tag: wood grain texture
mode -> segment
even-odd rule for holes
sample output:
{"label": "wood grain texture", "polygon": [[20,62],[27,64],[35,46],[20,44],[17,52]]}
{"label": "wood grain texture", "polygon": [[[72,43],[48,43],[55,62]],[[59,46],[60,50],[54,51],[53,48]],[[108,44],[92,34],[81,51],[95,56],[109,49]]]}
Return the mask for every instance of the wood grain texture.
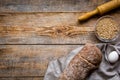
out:
{"label": "wood grain texture", "polygon": [[0,80],[43,80],[43,77],[38,78],[32,77],[34,78],[0,78]]}
{"label": "wood grain texture", "polygon": [[[92,18],[92,19],[85,23],[78,23],[77,19],[79,15],[85,14],[83,13],[28,13],[30,14],[24,13],[17,13],[15,14],[5,14],[0,16],[0,44],[84,44],[88,42],[94,43],[98,43],[99,42],[96,38],[94,32],[94,28],[96,21],[99,17]],[[118,21],[120,20],[120,14],[119,10],[115,12],[117,13],[113,13],[109,15],[114,16],[115,20]]]}
{"label": "wood grain texture", "polygon": [[89,22],[87,22],[84,24],[78,24],[78,23],[77,19],[79,15],[84,14],[82,13],[33,13],[29,14],[5,14],[0,16],[0,44],[83,44],[87,42],[95,43],[99,41],[96,39],[93,30],[94,32],[94,26],[96,18],[95,18]]}
{"label": "wood grain texture", "polygon": [[47,28],[43,27],[38,28],[34,28],[18,27],[20,28],[16,27],[12,27],[2,26],[0,27],[1,31],[0,29],[0,35],[1,39],[0,40],[0,44],[85,44],[87,42],[95,43],[97,42],[97,38],[96,40],[95,36],[93,31],[95,29],[91,27],[79,27],[63,26],[51,27]]}
{"label": "wood grain texture", "polygon": [[29,76],[33,77],[37,76],[36,77],[44,76],[45,73],[49,62],[52,60],[65,56],[74,49],[80,47],[80,45],[0,45],[0,77],[31,77]]}
{"label": "wood grain texture", "polygon": [[89,11],[93,9],[97,6],[110,0],[0,0],[0,12],[76,12]]}

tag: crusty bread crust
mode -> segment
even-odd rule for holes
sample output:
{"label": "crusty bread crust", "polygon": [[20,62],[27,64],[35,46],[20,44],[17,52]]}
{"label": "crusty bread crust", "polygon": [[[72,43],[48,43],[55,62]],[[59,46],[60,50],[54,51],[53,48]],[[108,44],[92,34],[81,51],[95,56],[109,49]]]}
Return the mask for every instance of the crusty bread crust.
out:
{"label": "crusty bread crust", "polygon": [[90,71],[96,68],[100,63],[102,59],[102,55],[100,50],[93,44],[89,44],[91,43],[87,44],[86,44],[82,49],[70,62],[61,75],[60,74],[59,80],[85,80]]}

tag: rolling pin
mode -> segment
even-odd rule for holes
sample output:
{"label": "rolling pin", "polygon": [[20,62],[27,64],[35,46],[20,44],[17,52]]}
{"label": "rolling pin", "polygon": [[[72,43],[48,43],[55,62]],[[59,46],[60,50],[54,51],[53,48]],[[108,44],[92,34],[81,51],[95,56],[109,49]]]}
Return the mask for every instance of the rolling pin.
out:
{"label": "rolling pin", "polygon": [[101,15],[107,12],[116,8],[120,7],[120,0],[112,0],[99,6],[94,10],[87,13],[81,16],[80,16],[78,20],[80,21],[84,21],[97,14]]}

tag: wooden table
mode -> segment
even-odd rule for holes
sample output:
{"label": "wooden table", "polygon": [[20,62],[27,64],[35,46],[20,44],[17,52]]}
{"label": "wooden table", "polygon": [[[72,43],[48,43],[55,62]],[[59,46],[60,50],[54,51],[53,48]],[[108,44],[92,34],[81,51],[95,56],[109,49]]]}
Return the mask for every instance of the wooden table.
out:
{"label": "wooden table", "polygon": [[[84,13],[93,9],[97,6],[109,0],[43,0],[0,0],[0,5],[1,3],[0,9],[1,13],[0,14],[0,80],[43,80],[44,75],[46,71],[49,61],[56,59],[60,57],[65,56],[72,50],[83,45],[88,42],[93,43],[99,43],[100,41],[96,39],[94,32],[94,27],[96,20],[101,16],[98,16],[94,17],[87,21],[83,23],[79,23],[77,20],[80,15],[84,14]],[[116,10],[110,12],[109,15],[112,15],[120,24],[120,10],[116,8]]]}

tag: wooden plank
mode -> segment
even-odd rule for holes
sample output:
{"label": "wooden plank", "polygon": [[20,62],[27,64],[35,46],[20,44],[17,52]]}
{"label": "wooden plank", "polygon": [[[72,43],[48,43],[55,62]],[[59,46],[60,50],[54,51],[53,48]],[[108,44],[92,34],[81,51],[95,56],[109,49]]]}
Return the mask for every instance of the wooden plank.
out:
{"label": "wooden plank", "polygon": [[[1,26],[1,37],[2,37],[1,40],[1,44],[10,44],[8,43],[13,44],[42,44],[40,43],[45,44],[43,43],[48,44],[52,44],[50,43],[54,44],[58,43],[62,41],[63,44],[63,40],[67,37],[59,38],[54,38],[50,37],[53,35],[53,36],[57,36],[61,35],[61,33],[63,34],[63,36],[64,36],[68,35],[70,33],[65,34],[65,35],[62,33],[63,32],[65,31],[65,32],[70,32],[70,31],[71,30],[71,32],[77,32],[74,30],[72,31],[71,29],[67,28],[68,30],[66,31],[65,30],[67,29],[65,27],[62,28],[61,26],[63,26],[62,24],[66,25],[67,20],[68,18],[69,20],[69,16],[73,15],[73,14],[68,15],[68,17],[65,18],[66,20],[64,20],[64,17],[63,16],[61,21],[60,19],[61,15],[64,16],[65,16],[68,14],[65,14],[65,15],[61,13],[60,15],[59,12],[57,17],[56,15],[58,14],[53,13],[48,15],[49,16],[44,19],[46,20],[43,20],[46,15],[48,14],[44,13],[46,14],[42,14],[42,13],[37,15],[40,15],[35,17],[35,15],[33,14],[28,16],[24,14],[19,16],[20,15],[14,16],[12,16],[7,17],[6,15],[6,20],[5,18],[3,19],[4,21],[0,22],[2,23],[0,24],[4,26],[3,27]],[[76,39],[68,37],[70,38],[65,39],[68,41],[66,42],[72,43],[70,42],[75,40]],[[43,26],[59,26],[57,25],[62,25],[58,27],[52,28],[54,27],[48,28],[40,27]],[[14,25],[13,26],[17,25],[19,27],[4,27],[5,26],[6,26],[10,25],[8,26],[12,25],[10,26]],[[23,15],[23,18],[25,18],[25,20],[20,20],[19,17],[20,19]],[[68,23],[70,24],[68,25],[75,24],[75,20],[74,22]],[[79,40],[80,41],[84,40],[82,39],[81,39],[83,35],[82,34]],[[45,35],[48,37],[41,36],[39,35]],[[12,20],[9,21],[8,19],[10,19],[10,17],[11,17]],[[87,30],[91,28],[86,28],[88,29],[84,29]],[[24,25],[19,25],[22,23]],[[59,31],[60,33],[59,34],[58,33],[58,29]],[[26,27],[21,27],[21,26],[25,26]],[[6,36],[10,36],[11,37],[6,37]],[[15,19],[14,17],[16,17],[16,20]],[[32,21],[30,20],[35,19]],[[82,29],[81,27],[79,30]],[[74,35],[74,33],[71,34]],[[15,21],[17,21],[18,19],[18,22]],[[42,20],[44,21],[39,21]],[[30,23],[33,22],[32,24]],[[48,40],[50,41],[45,41]],[[29,16],[29,20],[28,18]],[[39,16],[39,20],[38,18]],[[6,21],[7,19],[8,21]],[[62,21],[63,19],[64,21]],[[51,22],[49,22],[50,20]],[[54,35],[52,34],[56,34]],[[52,21],[51,20],[52,18]],[[26,20],[28,21],[25,21]],[[31,26],[32,25],[34,26]],[[45,31],[42,31],[43,30]],[[61,32],[60,31],[63,31]]]}
{"label": "wooden plank", "polygon": [[[95,17],[84,23],[78,23],[77,18],[81,15],[85,13],[31,13],[27,14],[27,13],[20,14],[15,13],[17,14],[9,14],[1,15],[0,18],[0,44],[83,44],[87,42],[96,43],[100,42],[96,39],[94,32],[94,28],[96,21],[98,18],[99,17]],[[108,14],[114,17],[116,21],[119,21],[120,19],[120,14],[119,10],[112,13]]]}
{"label": "wooden plank", "polygon": [[[20,28],[16,27],[12,27],[2,26],[0,27],[1,29],[0,36],[1,40],[0,38],[0,44],[83,44],[87,42],[95,43],[99,40],[96,39],[93,31],[95,29],[92,27],[73,27],[67,26],[51,27],[47,28],[43,27],[39,28],[34,28],[18,27]],[[32,30],[29,30],[30,29]]]}
{"label": "wooden plank", "polygon": [[27,77],[34,76],[39,77],[44,76],[45,73],[48,65],[49,61],[65,56],[74,49],[80,47],[80,45],[0,45],[0,77]]}
{"label": "wooden plank", "polygon": [[0,0],[0,12],[69,12],[73,11],[74,12],[89,11],[93,9],[97,6],[110,0]]}
{"label": "wooden plank", "polygon": [[43,80],[43,77],[39,77],[41,78],[0,78],[0,80]]}
{"label": "wooden plank", "polygon": [[82,13],[33,13],[29,14],[9,14],[1,15],[0,18],[0,44],[83,44],[87,42],[95,43],[99,41],[95,38],[94,32],[93,34],[94,28],[95,27],[93,27],[95,23],[96,18],[95,18],[89,22],[87,22],[83,24],[78,24],[77,20],[78,16],[84,14]]}

